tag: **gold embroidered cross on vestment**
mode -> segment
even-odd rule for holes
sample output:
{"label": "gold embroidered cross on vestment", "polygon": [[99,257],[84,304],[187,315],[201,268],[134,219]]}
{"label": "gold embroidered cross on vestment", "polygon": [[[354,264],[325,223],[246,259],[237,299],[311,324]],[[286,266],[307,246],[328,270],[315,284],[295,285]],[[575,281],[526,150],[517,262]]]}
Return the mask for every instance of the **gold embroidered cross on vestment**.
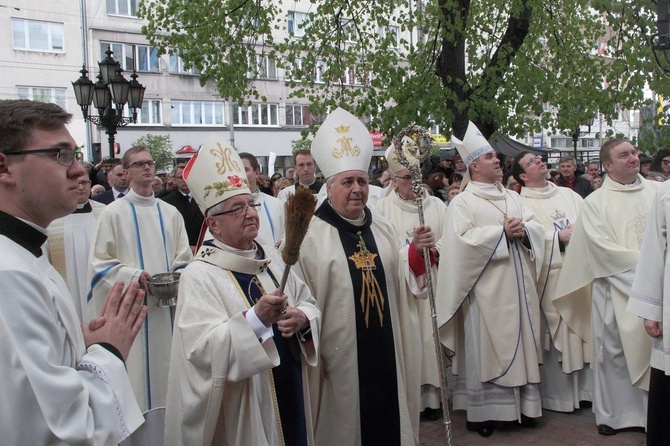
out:
{"label": "gold embroidered cross on vestment", "polygon": [[369,315],[371,307],[376,307],[380,325],[383,326],[383,319],[384,297],[379,284],[373,272],[376,268],[374,261],[378,255],[370,252],[367,248],[363,239],[362,234],[359,230],[357,234],[360,240],[358,244],[359,250],[348,258],[353,261],[357,269],[361,270],[363,286],[361,292],[360,301],[361,309],[365,315],[365,320],[366,328],[369,327]]}

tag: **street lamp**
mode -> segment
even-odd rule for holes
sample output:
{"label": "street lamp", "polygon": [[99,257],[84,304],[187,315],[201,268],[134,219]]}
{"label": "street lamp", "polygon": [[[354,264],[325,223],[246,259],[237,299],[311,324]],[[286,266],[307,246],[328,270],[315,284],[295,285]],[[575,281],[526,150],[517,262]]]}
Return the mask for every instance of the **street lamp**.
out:
{"label": "street lamp", "polygon": [[[114,159],[114,148],[115,136],[118,127],[126,126],[130,123],[136,123],[138,110],[142,108],[145,87],[136,80],[138,76],[134,70],[131,76],[132,81],[128,81],[122,74],[121,65],[112,58],[113,52],[109,48],[106,52],[107,57],[103,61],[98,63],[100,72],[97,77],[97,82],[93,83],[87,76],[88,72],[84,66],[80,71],[81,77],[72,83],[77,104],[81,107],[84,119],[104,128],[108,136],[110,157]],[[124,117],[122,112],[127,102],[133,117]],[[89,113],[89,108],[92,104],[97,110],[99,115],[95,116]]]}

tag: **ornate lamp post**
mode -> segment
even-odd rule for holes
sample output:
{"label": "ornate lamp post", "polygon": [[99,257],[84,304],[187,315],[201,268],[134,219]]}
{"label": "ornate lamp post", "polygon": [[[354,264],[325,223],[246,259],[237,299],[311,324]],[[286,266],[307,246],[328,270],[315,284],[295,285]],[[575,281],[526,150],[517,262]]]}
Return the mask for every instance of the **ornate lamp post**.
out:
{"label": "ornate lamp post", "polygon": [[[108,136],[110,157],[114,159],[114,148],[115,136],[118,127],[126,126],[130,123],[136,123],[138,110],[142,108],[145,87],[136,80],[138,76],[134,70],[131,76],[132,81],[128,81],[122,74],[122,70],[119,63],[112,58],[113,52],[109,48],[106,52],[107,56],[103,61],[98,63],[100,72],[97,77],[97,82],[93,83],[87,76],[88,72],[85,67],[82,67],[80,78],[72,83],[77,103],[81,108],[84,119],[104,128]],[[132,113],[132,117],[124,117],[123,112],[126,102]],[[89,108],[92,102],[99,115],[96,116],[89,114]]]}

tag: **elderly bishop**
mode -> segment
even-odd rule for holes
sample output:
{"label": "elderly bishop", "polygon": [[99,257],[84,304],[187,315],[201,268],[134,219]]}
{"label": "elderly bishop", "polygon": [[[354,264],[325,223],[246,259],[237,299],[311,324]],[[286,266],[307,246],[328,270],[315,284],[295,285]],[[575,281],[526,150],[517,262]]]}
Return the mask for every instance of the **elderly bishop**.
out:
{"label": "elderly bishop", "polygon": [[318,357],[320,312],[307,286],[291,271],[283,296],[278,293],[279,282],[286,267],[279,253],[271,246],[262,246],[253,240],[258,236],[260,203],[254,201],[240,156],[230,147],[214,143],[205,146],[184,169],[184,177],[205,218],[213,239],[205,242],[181,276],[170,365],[165,437],[166,445],[313,445],[312,418],[306,375],[307,365],[316,366]]}
{"label": "elderly bishop", "polygon": [[[359,119],[339,107],[321,125],[312,144],[312,153],[327,179],[328,198],[317,210],[305,238],[298,262],[302,276],[312,291],[323,314],[322,337],[323,341],[320,368],[310,375],[310,385],[320,392],[314,403],[319,404],[315,430],[316,443],[324,445],[350,445],[365,444],[406,445],[418,443],[418,405],[418,401],[408,401],[416,392],[407,392],[407,370],[420,360],[420,336],[411,296],[406,293],[403,280],[408,280],[419,289],[411,274],[402,272],[407,256],[401,257],[402,245],[393,227],[384,217],[373,215],[366,205],[369,191],[367,174],[373,149],[372,137]],[[409,250],[421,251],[435,246],[433,232],[427,227],[418,227]]]}

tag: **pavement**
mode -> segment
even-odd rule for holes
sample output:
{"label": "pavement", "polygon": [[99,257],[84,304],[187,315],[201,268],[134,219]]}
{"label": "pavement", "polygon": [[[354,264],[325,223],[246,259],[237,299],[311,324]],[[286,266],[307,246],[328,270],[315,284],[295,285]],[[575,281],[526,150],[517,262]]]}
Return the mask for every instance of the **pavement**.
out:
{"label": "pavement", "polygon": [[[532,427],[513,426],[502,429],[496,429],[490,437],[482,437],[476,432],[470,432],[466,430],[466,416],[465,411],[450,411],[452,438],[451,446],[502,445],[581,446],[594,445],[617,446],[646,446],[646,435],[640,431],[625,431],[613,436],[603,436],[598,434],[594,414],[590,408],[583,408],[569,414],[543,410],[543,416],[538,419],[536,426]],[[437,421],[421,421],[420,430],[420,444],[428,446],[448,445],[444,423],[441,419]]]}

